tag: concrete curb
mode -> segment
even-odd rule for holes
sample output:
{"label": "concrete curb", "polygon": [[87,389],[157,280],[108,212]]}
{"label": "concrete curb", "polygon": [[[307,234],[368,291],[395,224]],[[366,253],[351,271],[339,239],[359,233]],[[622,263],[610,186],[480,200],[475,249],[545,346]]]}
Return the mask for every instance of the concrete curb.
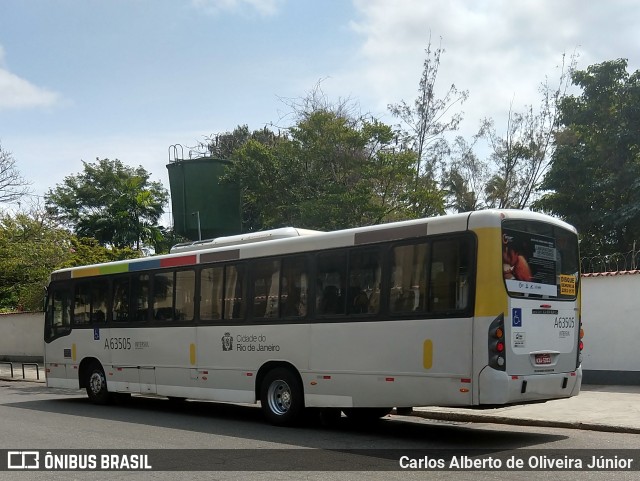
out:
{"label": "concrete curb", "polygon": [[640,434],[640,428],[573,421],[566,421],[544,420],[528,418],[518,418],[503,416],[446,412],[414,411],[410,415],[426,419],[455,422],[486,423],[526,426],[545,427],[586,430],[630,434]]}
{"label": "concrete curb", "polygon": [[22,379],[23,378],[13,377],[14,378],[4,376],[0,376],[0,381],[15,382],[29,382],[45,384],[46,383],[45,379],[39,379],[41,380],[28,378]]}

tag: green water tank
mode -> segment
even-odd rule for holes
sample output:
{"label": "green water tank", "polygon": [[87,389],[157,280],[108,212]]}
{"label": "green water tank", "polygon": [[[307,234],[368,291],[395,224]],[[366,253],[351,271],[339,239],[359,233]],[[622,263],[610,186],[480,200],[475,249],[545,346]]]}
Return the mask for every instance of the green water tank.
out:
{"label": "green water tank", "polygon": [[167,165],[169,177],[174,224],[174,228],[177,233],[191,240],[209,239],[217,237],[237,234],[241,232],[241,222],[240,189],[238,185],[220,181],[225,172],[225,168],[231,161],[207,157],[192,159],[177,159],[172,161]]}

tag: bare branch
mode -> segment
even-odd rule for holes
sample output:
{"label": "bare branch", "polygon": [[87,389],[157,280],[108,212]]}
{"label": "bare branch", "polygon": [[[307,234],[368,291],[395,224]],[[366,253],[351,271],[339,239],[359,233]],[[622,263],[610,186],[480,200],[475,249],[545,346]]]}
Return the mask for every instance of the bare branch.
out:
{"label": "bare branch", "polygon": [[9,203],[17,201],[23,196],[30,193],[30,183],[21,176],[16,166],[16,162],[11,153],[3,149],[0,142],[0,203]]}

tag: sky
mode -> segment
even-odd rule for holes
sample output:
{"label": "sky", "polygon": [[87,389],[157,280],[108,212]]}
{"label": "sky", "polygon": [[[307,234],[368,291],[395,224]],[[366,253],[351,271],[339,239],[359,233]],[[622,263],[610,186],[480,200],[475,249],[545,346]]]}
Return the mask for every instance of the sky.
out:
{"label": "sky", "polygon": [[0,0],[0,146],[12,154],[22,175],[31,182],[32,201],[36,201],[67,177],[82,172],[82,161],[92,162],[99,158],[119,159],[132,167],[142,166],[168,188],[169,145],[183,144],[184,153],[211,134],[229,131],[245,123],[252,131],[268,125],[284,127],[292,125],[291,102],[303,97],[319,84],[330,101],[351,100],[362,111],[392,125],[398,122],[388,112],[387,105],[416,99],[427,44],[444,47],[436,90],[443,96],[451,84],[469,92],[469,99],[459,107],[465,116],[459,133],[470,138],[486,116],[494,119],[498,132],[505,130],[507,111],[540,104],[539,86],[547,77],[553,86],[559,78],[563,56],[577,55],[578,70],[610,59],[628,58],[630,73],[640,68],[640,2],[633,0],[588,1],[578,0],[43,0]]}

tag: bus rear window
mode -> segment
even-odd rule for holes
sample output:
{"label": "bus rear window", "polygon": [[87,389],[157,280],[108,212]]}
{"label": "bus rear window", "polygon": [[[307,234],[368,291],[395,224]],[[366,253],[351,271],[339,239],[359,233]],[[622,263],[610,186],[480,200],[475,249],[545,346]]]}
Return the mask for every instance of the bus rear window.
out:
{"label": "bus rear window", "polygon": [[547,298],[574,299],[577,294],[579,279],[578,239],[575,233],[557,226],[540,222],[516,220],[505,220],[502,227],[502,251],[503,275],[508,292],[512,295],[521,296],[531,296]]}

